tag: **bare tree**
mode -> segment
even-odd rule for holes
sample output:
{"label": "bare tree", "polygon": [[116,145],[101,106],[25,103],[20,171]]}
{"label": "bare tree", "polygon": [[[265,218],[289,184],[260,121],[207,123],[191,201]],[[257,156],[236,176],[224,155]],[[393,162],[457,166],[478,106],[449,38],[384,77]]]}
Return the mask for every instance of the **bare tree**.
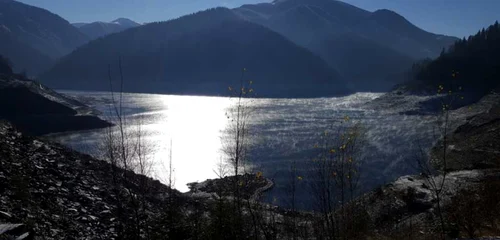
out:
{"label": "bare tree", "polygon": [[[146,199],[150,189],[149,182],[146,177],[151,173],[151,163],[148,158],[151,149],[145,144],[144,133],[142,127],[144,123],[142,117],[137,121],[135,132],[130,121],[125,115],[123,111],[123,86],[124,78],[120,57],[119,62],[120,84],[118,96],[114,93],[111,71],[111,67],[108,65],[108,74],[110,86],[111,104],[109,105],[110,121],[114,122],[117,126],[105,128],[103,139],[101,145],[102,157],[110,163],[110,173],[113,179],[114,193],[116,199],[118,224],[117,231],[119,237],[130,237],[138,239],[145,235],[149,237],[149,233],[145,230],[147,227],[147,208]],[[130,179],[134,171],[144,176]],[[128,217],[130,210],[133,218]]]}
{"label": "bare tree", "polygon": [[152,238],[148,226],[150,220],[147,213],[148,210],[147,197],[151,191],[150,180],[146,177],[151,175],[152,171],[152,164],[149,155],[152,151],[149,145],[144,140],[145,133],[143,132],[144,120],[140,115],[136,123],[136,130],[133,136],[135,140],[134,149],[133,170],[144,177],[139,177],[138,190],[139,195],[135,199],[136,205],[134,209],[137,228],[137,236],[144,236],[148,239]]}
{"label": "bare tree", "polygon": [[287,220],[287,225],[288,229],[291,234],[291,239],[296,240],[298,236],[297,229],[297,215],[296,200],[297,186],[298,182],[302,181],[303,177],[298,174],[297,169],[297,164],[295,159],[291,161],[289,172],[289,177],[287,189],[288,201],[288,205],[290,212],[287,217],[288,221]]}
{"label": "bare tree", "polygon": [[354,199],[360,175],[359,170],[362,162],[359,155],[362,136],[361,126],[352,122],[347,115],[336,127],[332,126],[321,135],[321,143],[314,145],[318,152],[318,156],[313,159],[313,169],[312,174],[309,180],[313,195],[316,199],[316,206],[322,216],[322,235],[330,239],[348,239],[350,234],[356,230],[350,228],[353,214],[356,211],[352,207],[346,208],[347,204]]}
{"label": "bare tree", "polygon": [[[439,140],[438,148],[436,148],[441,150],[432,155],[420,146],[416,158],[416,168],[421,173],[433,194],[436,200],[437,216],[438,216],[441,230],[440,233],[441,240],[446,238],[446,222],[444,216],[442,207],[443,193],[445,191],[448,169],[448,156],[451,128],[451,111],[455,102],[459,99],[464,99],[458,92],[453,92],[452,87],[447,92],[441,84],[438,88],[437,92],[441,95],[439,99],[440,101],[441,110],[437,116],[436,124],[437,126],[434,130],[434,138]],[[460,92],[462,87],[457,87]],[[453,73],[453,77],[456,77],[455,73]]]}
{"label": "bare tree", "polygon": [[[103,142],[101,144],[101,154],[104,159],[110,163],[110,171],[113,181],[113,192],[116,199],[117,212],[116,213],[119,220],[117,223],[117,234],[119,238],[125,237],[125,229],[127,218],[125,212],[125,200],[122,192],[123,178],[124,175],[121,169],[123,160],[121,150],[124,150],[120,146],[121,139],[120,135],[115,132],[113,127],[106,128],[104,132]],[[111,99],[111,103],[109,107],[110,121],[118,124],[120,131],[123,137],[124,124],[121,108],[122,107],[121,103],[117,105],[113,88],[113,82],[111,72],[111,66],[108,64],[108,75],[110,87]],[[119,92],[122,92],[121,87]]]}
{"label": "bare tree", "polygon": [[241,187],[244,183],[241,181],[240,176],[241,172],[244,168],[250,144],[249,135],[249,120],[251,112],[251,107],[247,99],[252,95],[253,91],[251,87],[252,81],[247,82],[244,80],[246,69],[243,68],[238,89],[228,88],[233,94],[236,102],[234,106],[228,110],[226,114],[229,121],[227,129],[228,138],[224,140],[223,152],[225,153],[228,163],[231,165],[234,176],[233,181],[233,195],[234,199],[233,203],[236,211],[236,218],[235,223],[239,232],[237,235],[241,234],[242,220],[242,208]]}

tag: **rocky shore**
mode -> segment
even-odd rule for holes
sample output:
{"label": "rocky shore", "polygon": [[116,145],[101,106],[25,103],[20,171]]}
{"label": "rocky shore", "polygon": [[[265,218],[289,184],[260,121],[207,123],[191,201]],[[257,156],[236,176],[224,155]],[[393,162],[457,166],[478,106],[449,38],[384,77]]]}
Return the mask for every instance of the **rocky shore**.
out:
{"label": "rocky shore", "polygon": [[[423,172],[419,175],[411,176],[403,176],[391,183],[378,188],[358,198],[354,203],[365,206],[371,222],[376,223],[373,227],[378,235],[397,239],[409,236],[416,239],[426,239],[437,237],[436,233],[440,231],[436,196],[428,180],[439,182],[446,176],[441,193],[441,208],[444,209],[447,222],[455,221],[459,211],[469,215],[465,217],[467,224],[475,224],[476,234],[495,235],[500,233],[493,225],[500,219],[494,218],[488,223],[481,222],[491,214],[498,214],[500,195],[500,150],[500,95],[493,93],[485,96],[475,103],[450,111],[450,119],[446,147],[446,175],[440,174],[429,176]],[[407,114],[406,109],[422,113],[426,112],[422,107],[421,101],[427,101],[434,97],[418,96],[405,97],[394,93],[390,93],[371,104],[389,104],[396,109],[400,109],[402,114]],[[444,149],[443,140],[439,139],[430,152],[431,161],[438,169],[443,168],[442,161]],[[474,215],[461,208],[461,203],[481,215],[482,220],[475,219]],[[449,234],[455,233],[459,236],[458,230],[453,228],[465,227],[454,223],[447,228]]]}
{"label": "rocky shore", "polygon": [[[233,176],[229,176],[219,179],[209,179],[205,181],[201,182],[189,183],[190,191],[185,195],[189,196],[201,198],[207,198],[216,199],[220,197],[233,197],[234,193],[232,191],[234,185],[235,177]],[[271,180],[254,174],[246,174],[239,176],[238,181],[242,182],[240,190],[242,199],[254,201],[258,201],[262,193],[272,188],[274,184]]]}
{"label": "rocky shore", "polygon": [[[111,239],[116,236],[116,214],[118,201],[114,191],[113,180],[110,173],[112,167],[107,163],[68,149],[57,144],[43,142],[36,138],[28,136],[17,131],[8,123],[2,122],[0,126],[0,212],[0,223],[7,223],[24,224],[33,232],[44,239]],[[126,180],[119,185],[135,194],[140,194],[139,182],[146,181],[151,190],[146,199],[151,217],[161,212],[161,203],[167,194],[173,192],[158,181],[127,171],[119,170],[121,175],[127,175]]]}

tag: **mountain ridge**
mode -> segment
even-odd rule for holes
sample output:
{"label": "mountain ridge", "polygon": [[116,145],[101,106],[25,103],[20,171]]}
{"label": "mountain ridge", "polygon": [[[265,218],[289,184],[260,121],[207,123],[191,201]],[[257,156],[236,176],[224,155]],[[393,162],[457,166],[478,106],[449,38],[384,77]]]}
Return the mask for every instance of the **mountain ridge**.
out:
{"label": "mountain ridge", "polygon": [[[69,24],[69,22],[58,15],[42,8],[32,6],[15,1],[8,1],[2,0],[0,4],[2,8],[2,15],[0,15],[0,23],[10,29],[10,31],[18,33],[20,40],[33,46],[38,50],[54,58],[57,58],[70,52],[75,48],[85,43],[88,39]],[[57,37],[58,41],[53,42],[53,37]],[[27,37],[33,37],[33,35],[39,37],[34,39]],[[35,42],[36,39],[41,39],[41,42]],[[44,46],[48,49],[43,48]]]}
{"label": "mountain ridge", "polygon": [[[297,44],[308,49],[325,60],[335,69],[352,82],[356,89],[360,91],[387,91],[394,85],[400,83],[399,80],[387,82],[387,77],[406,70],[414,61],[428,57],[433,58],[438,56],[443,47],[449,47],[457,38],[430,33],[417,27],[400,15],[390,10],[367,11],[341,1],[323,0],[287,0],[253,5],[246,4],[232,10],[247,20],[267,27],[285,36]],[[379,70],[371,65],[375,62],[386,62],[387,65],[392,64],[392,69]],[[369,59],[361,64],[345,64],[345,58],[352,59]],[[357,49],[369,49],[366,53],[354,51]],[[355,54],[344,49],[352,49]],[[391,21],[386,21],[388,17]]]}
{"label": "mountain ridge", "polygon": [[227,8],[216,8],[181,17],[170,21],[149,24],[104,37],[91,42],[64,58],[52,69],[40,77],[41,81],[55,88],[99,90],[109,90],[109,81],[106,66],[111,63],[113,79],[119,79],[116,64],[121,57],[125,75],[127,79],[124,85],[126,91],[168,93],[173,94],[228,95],[227,87],[238,85],[242,69],[246,67],[245,80],[252,80],[256,91],[260,97],[300,97],[329,96],[349,93],[345,83],[339,77],[322,59],[265,27],[243,20]]}
{"label": "mountain ridge", "polygon": [[135,27],[142,25],[138,23],[126,18],[119,18],[108,22],[98,21],[90,23],[77,23],[71,24],[78,28],[81,32],[87,36],[92,40],[111,34],[119,32]]}
{"label": "mountain ridge", "polygon": [[[13,60],[13,65],[17,71],[26,70],[27,74],[35,75],[45,70],[57,59],[69,53],[78,47],[86,43],[88,38],[71,25],[67,21],[56,14],[44,9],[32,6],[15,1],[4,0],[0,0],[0,34],[4,36],[0,40],[0,45],[7,46],[0,53]],[[33,60],[29,59],[31,57],[35,58]],[[18,52],[24,54],[17,54]]]}
{"label": "mountain ridge", "polygon": [[[324,0],[287,0],[270,3],[248,4],[230,10],[226,13],[218,12],[223,15],[231,12],[231,19],[243,19],[249,22],[263,26],[277,33],[326,62],[331,69],[322,73],[333,72],[332,79],[344,78],[352,89],[358,91],[387,91],[394,85],[401,83],[400,79],[390,78],[406,70],[417,60],[428,57],[433,58],[438,56],[441,50],[456,39],[451,37],[430,33],[419,28],[395,12],[383,9],[371,12],[340,1]],[[74,34],[75,30],[86,39],[54,56],[53,49],[42,44],[31,44],[27,51],[32,48],[42,54],[33,53],[37,60],[26,63],[19,61],[19,57],[6,54],[9,58],[13,59],[16,70],[28,69],[29,75],[38,75],[56,62],[63,62],[67,60],[66,55],[81,46],[85,49],[84,43],[134,28],[141,25],[125,18],[119,18],[109,22],[79,23],[71,25],[64,19],[65,28],[69,27]],[[134,57],[151,59],[160,57],[155,51],[165,48],[169,38],[181,36],[169,33],[164,34],[162,28],[150,33],[150,38],[143,38],[134,45],[128,45],[135,50]],[[166,68],[154,69],[143,66],[153,73],[155,79],[162,75]],[[9,26],[2,25],[2,17],[0,16],[0,31],[11,35]],[[191,29],[193,34],[197,31],[203,29],[203,23],[198,22],[199,30]],[[121,36],[134,36],[137,32],[133,31]],[[174,20],[190,17],[196,14],[189,14]],[[190,21],[178,21],[173,24],[185,24]],[[188,30],[175,30],[183,35]],[[43,9],[47,15],[59,17]],[[151,39],[154,46],[146,46]],[[178,57],[181,52],[174,53],[168,53]],[[0,4],[14,2],[2,0]],[[15,45],[22,49],[24,43]],[[227,35],[236,34],[239,30],[234,33],[225,32]],[[120,40],[129,43],[129,38]],[[139,48],[149,49],[145,51],[136,50]],[[113,62],[117,62],[116,51],[115,56]],[[88,73],[81,73],[85,76],[79,78],[85,78]],[[99,70],[103,76],[106,71]],[[187,66],[181,66],[185,69],[189,67],[189,62]],[[190,42],[195,46],[200,43]],[[52,55],[43,54],[50,51]],[[16,41],[22,38],[15,36]],[[171,63],[179,68],[179,64]],[[20,4],[25,8],[29,5]],[[281,62],[277,58],[274,62]],[[120,41],[113,37],[114,41]],[[47,56],[50,60],[44,60]],[[113,61],[109,60],[105,65]]]}

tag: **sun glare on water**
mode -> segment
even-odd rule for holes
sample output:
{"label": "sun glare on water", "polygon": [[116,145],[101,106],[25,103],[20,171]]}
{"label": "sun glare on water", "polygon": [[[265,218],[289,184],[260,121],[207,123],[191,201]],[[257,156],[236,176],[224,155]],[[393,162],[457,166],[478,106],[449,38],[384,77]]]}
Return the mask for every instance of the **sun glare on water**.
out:
{"label": "sun glare on water", "polygon": [[[152,175],[162,181],[166,182],[169,174],[170,153],[172,161],[174,184],[177,189],[181,191],[187,191],[188,188],[186,184],[194,181],[203,181],[210,178],[216,178],[214,171],[222,156],[221,151],[222,146],[221,135],[222,131],[226,128],[228,122],[225,113],[227,109],[231,104],[231,100],[227,98],[184,96],[171,96],[159,95],[164,109],[157,112],[155,118],[164,119],[157,121],[152,121],[143,126],[146,133],[148,144],[155,147],[151,154],[153,165]],[[149,114],[147,112],[139,114]],[[154,132],[157,134],[149,134]]]}
{"label": "sun glare on water", "polygon": [[[222,141],[221,137],[228,124],[226,113],[227,109],[232,105],[233,100],[229,98],[217,97],[185,96],[150,94],[136,94],[124,93],[122,102],[125,130],[129,135],[131,145],[137,143],[137,134],[140,128],[140,140],[145,154],[148,167],[146,174],[167,184],[169,179],[170,158],[172,161],[172,173],[173,186],[178,190],[184,192],[189,190],[187,184],[193,182],[216,178],[215,170],[223,157],[221,150],[222,146]],[[75,149],[98,157],[103,156],[99,149],[105,135],[105,129],[78,132],[55,134],[51,138]],[[116,123],[115,113],[111,107],[112,98],[109,92],[84,92],[64,91],[65,94],[84,100],[88,104],[102,112],[102,118]],[[119,129],[116,125],[112,130],[119,135]]]}

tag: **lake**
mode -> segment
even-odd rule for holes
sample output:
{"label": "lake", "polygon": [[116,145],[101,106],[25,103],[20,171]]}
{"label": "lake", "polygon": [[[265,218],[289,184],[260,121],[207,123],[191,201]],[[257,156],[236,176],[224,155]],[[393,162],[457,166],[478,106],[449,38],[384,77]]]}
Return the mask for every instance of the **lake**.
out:
{"label": "lake", "polygon": [[[320,137],[329,126],[340,124],[340,120],[347,116],[353,121],[360,123],[366,130],[366,141],[362,150],[363,165],[360,186],[360,191],[367,191],[382,184],[389,182],[402,175],[414,173],[413,163],[415,150],[420,147],[428,148],[434,139],[432,132],[435,119],[431,117],[401,115],[390,110],[382,111],[375,111],[365,107],[366,103],[380,96],[380,93],[358,93],[346,97],[305,99],[253,99],[248,103],[252,108],[252,113],[249,121],[252,146],[248,163],[248,169],[262,172],[265,176],[274,180],[276,185],[271,191],[266,194],[265,200],[283,205],[291,161],[296,161],[300,172],[307,178],[307,162],[312,159],[311,150]],[[148,158],[152,164],[151,176],[165,182],[168,177],[169,160],[171,155],[176,190],[188,191],[187,183],[199,181],[217,177],[215,170],[225,155],[221,151],[228,121],[226,114],[235,103],[234,99],[223,97],[180,96],[148,94],[124,93],[122,104],[123,114],[127,120],[126,129],[132,132],[140,128],[142,137],[148,148]],[[52,139],[79,151],[98,156],[99,145],[103,142],[104,130],[93,130],[52,135]],[[111,94],[107,92],[93,92],[59,91],[81,101],[101,111],[103,119],[112,119]],[[303,208],[308,208],[310,199],[306,186],[299,186],[298,198]]]}

